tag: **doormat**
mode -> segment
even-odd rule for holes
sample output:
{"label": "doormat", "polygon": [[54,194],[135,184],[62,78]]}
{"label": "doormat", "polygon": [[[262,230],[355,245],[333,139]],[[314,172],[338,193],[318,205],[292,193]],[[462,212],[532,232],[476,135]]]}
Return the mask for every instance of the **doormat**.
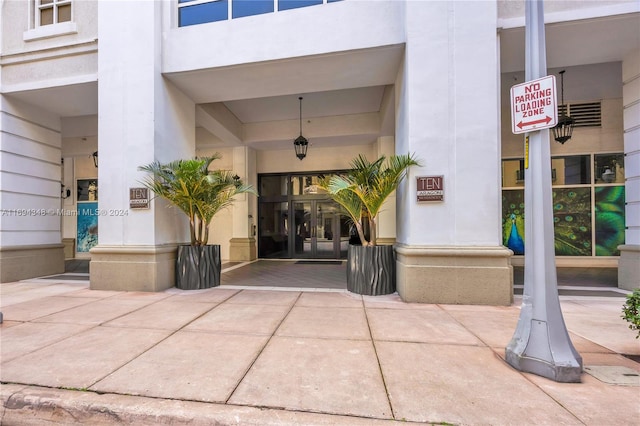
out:
{"label": "doormat", "polygon": [[295,264],[314,265],[341,265],[343,261],[336,260],[328,261],[310,260],[308,261],[303,260],[299,261],[296,261]]}

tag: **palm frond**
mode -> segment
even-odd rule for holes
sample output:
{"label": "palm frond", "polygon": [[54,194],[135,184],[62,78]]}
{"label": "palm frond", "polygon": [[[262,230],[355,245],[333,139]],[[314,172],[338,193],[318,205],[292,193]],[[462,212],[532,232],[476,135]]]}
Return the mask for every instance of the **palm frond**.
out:
{"label": "palm frond", "polygon": [[210,164],[221,156],[217,153],[207,157],[173,161],[165,164],[155,161],[150,164],[139,167],[139,170],[150,173],[141,183],[156,194],[168,200],[170,204],[182,210],[189,217],[192,245],[203,245],[207,243],[208,235],[208,227],[214,216],[221,210],[232,205],[234,196],[243,193],[251,193],[258,195],[252,186],[244,184],[229,171],[225,170],[209,170]]}

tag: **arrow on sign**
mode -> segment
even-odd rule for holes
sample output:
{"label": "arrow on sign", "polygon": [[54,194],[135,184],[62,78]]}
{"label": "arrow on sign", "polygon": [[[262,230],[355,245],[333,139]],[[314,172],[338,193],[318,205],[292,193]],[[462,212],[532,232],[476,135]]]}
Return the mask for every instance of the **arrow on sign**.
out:
{"label": "arrow on sign", "polygon": [[524,122],[520,121],[517,125],[521,130],[524,126],[527,126],[544,123],[547,124],[553,119],[547,115],[545,118],[528,122]]}

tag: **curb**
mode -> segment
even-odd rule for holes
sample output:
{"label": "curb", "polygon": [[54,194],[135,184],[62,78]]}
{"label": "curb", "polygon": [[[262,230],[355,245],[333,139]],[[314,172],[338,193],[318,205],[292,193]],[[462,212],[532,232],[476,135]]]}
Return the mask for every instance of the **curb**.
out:
{"label": "curb", "polygon": [[70,425],[87,425],[98,426],[119,424],[152,425],[173,425],[180,424],[216,426],[235,425],[292,425],[316,425],[320,426],[339,425],[361,425],[418,424],[412,422],[354,417],[279,409],[229,405],[217,403],[162,399],[114,394],[100,394],[89,391],[59,389],[9,384],[1,384],[0,391],[2,406],[0,424],[10,426],[59,424]]}

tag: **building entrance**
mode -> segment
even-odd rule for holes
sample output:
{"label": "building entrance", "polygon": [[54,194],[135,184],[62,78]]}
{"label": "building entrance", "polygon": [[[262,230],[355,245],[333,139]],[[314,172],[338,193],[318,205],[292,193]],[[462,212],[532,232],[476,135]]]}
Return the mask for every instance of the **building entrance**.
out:
{"label": "building entrance", "polygon": [[316,184],[323,175],[306,175],[287,174],[259,176],[259,187],[258,254],[260,258],[336,259],[346,258],[350,235],[348,218],[341,214],[339,205],[328,198]]}

